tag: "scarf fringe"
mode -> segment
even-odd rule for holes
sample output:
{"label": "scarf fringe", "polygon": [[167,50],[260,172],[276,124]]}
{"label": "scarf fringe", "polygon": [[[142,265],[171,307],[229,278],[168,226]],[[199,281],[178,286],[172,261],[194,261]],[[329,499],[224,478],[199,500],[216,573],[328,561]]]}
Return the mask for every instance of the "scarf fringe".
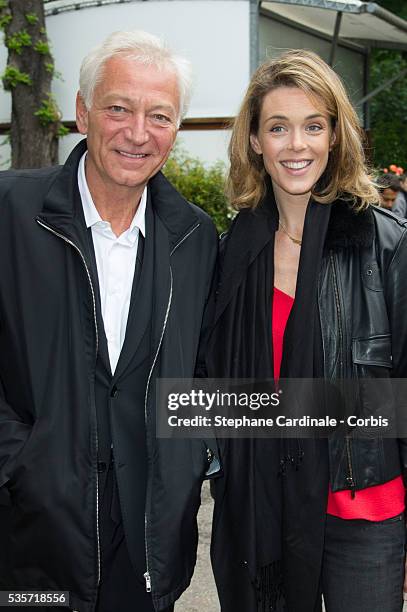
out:
{"label": "scarf fringe", "polygon": [[277,561],[261,568],[256,578],[255,585],[257,593],[257,612],[282,612],[285,610],[283,594],[283,583],[281,561]]}
{"label": "scarf fringe", "polygon": [[303,460],[304,456],[304,451],[298,438],[295,442],[296,442],[297,446],[296,450],[292,449],[292,444],[294,443],[294,440],[284,440],[283,448],[285,452],[284,453],[280,460],[279,469],[279,476],[285,476],[287,472],[287,466],[289,466],[297,471],[299,470]]}

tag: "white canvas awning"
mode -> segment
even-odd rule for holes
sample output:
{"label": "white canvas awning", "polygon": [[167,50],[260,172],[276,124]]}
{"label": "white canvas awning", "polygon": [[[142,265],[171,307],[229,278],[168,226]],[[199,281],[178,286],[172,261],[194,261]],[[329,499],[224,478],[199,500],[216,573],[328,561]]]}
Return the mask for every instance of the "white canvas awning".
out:
{"label": "white canvas awning", "polygon": [[340,15],[339,39],[352,41],[367,47],[380,47],[407,50],[407,21],[398,17],[389,11],[381,7],[375,2],[364,2],[360,0],[270,0],[261,2],[261,8],[277,16],[334,38],[336,26],[338,29],[338,15]]}

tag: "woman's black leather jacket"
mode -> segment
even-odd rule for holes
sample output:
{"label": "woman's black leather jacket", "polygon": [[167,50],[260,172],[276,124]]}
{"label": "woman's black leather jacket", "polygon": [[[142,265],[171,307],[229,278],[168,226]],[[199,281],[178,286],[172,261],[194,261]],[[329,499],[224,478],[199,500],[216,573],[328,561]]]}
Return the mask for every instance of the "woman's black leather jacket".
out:
{"label": "woman's black leather jacket", "polygon": [[[347,412],[368,420],[367,426],[362,428],[364,435],[360,438],[360,429],[348,432],[345,436],[340,432],[329,439],[330,477],[332,491],[350,489],[355,491],[385,482],[407,471],[407,439],[381,436],[382,427],[370,427],[369,417],[394,416],[395,402],[400,417],[407,413],[407,393],[402,394],[406,384],[401,379],[407,377],[407,221],[397,217],[386,210],[374,207],[356,215],[346,206],[336,204],[333,208],[319,284],[319,307],[323,346],[325,379],[352,381],[346,383],[349,400]],[[401,418],[397,434],[402,434],[403,423]],[[395,397],[393,405],[389,405],[391,395]]]}

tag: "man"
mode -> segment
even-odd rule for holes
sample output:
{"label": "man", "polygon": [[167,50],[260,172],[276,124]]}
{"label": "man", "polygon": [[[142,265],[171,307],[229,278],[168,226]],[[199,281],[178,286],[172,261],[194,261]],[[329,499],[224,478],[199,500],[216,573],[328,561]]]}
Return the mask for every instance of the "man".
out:
{"label": "man", "polygon": [[399,176],[400,189],[395,199],[392,209],[393,212],[399,216],[405,218],[407,217],[407,173]]}
{"label": "man", "polygon": [[400,190],[400,185],[398,177],[394,175],[385,174],[379,178],[378,182],[380,195],[381,195],[381,206],[389,210],[393,210],[393,207],[397,197]]}
{"label": "man", "polygon": [[7,566],[0,569],[0,590],[58,590],[70,592],[70,608],[82,612],[168,611],[190,581],[195,562],[197,537],[196,519],[202,479],[219,468],[213,449],[200,440],[164,440],[155,438],[155,378],[193,377],[217,248],[216,230],[205,213],[185,201],[159,172],[171,151],[188,98],[189,67],[186,61],[174,55],[156,37],[140,32],[117,32],[87,56],[82,64],[77,102],[77,127],[86,138],[72,152],[64,166],[41,170],[4,172],[0,179],[0,490],[9,492],[12,516],[7,541],[0,544],[7,552]]}

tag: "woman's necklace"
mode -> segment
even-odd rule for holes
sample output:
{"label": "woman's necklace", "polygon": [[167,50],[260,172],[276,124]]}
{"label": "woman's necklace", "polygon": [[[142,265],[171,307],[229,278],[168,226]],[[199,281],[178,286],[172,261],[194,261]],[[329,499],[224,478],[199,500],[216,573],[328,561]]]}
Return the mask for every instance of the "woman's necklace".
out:
{"label": "woman's necklace", "polygon": [[291,235],[287,230],[283,223],[279,219],[279,223],[284,232],[289,238],[292,242],[296,244],[301,246],[302,244],[302,239],[298,239]]}

